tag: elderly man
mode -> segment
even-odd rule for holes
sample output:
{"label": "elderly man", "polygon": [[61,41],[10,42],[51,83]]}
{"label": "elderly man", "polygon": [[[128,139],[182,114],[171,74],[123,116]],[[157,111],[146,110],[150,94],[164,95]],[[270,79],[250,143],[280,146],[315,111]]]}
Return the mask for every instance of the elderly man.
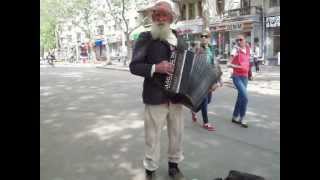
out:
{"label": "elderly man", "polygon": [[184,49],[185,45],[181,39],[178,39],[175,31],[170,29],[170,25],[175,17],[175,15],[170,4],[164,1],[160,1],[151,8],[152,14],[152,22],[151,31],[141,33],[133,50],[133,55],[132,60],[129,66],[132,74],[144,77],[143,90],[142,96],[145,107],[144,118],[145,144],[145,156],[143,162],[146,172],[147,179],[153,179],[155,176],[155,171],[159,168],[160,152],[160,143],[161,131],[166,121],[169,141],[168,152],[168,169],[169,176],[175,179],[184,179],[183,175],[178,167],[178,163],[184,160],[182,143],[184,126],[182,114],[183,106],[182,108],[181,99],[178,95],[169,93],[163,88],[167,75],[172,74],[174,70],[174,65],[169,62],[171,54],[178,49]]}

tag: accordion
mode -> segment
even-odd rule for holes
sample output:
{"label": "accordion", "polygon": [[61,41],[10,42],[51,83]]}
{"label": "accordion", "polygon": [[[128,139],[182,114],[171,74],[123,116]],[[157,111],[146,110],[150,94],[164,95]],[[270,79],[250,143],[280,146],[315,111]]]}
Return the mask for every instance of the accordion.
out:
{"label": "accordion", "polygon": [[200,110],[202,101],[203,101],[204,97],[208,95],[210,87],[218,81],[221,77],[222,73],[219,67],[214,65],[207,62],[207,54],[203,53],[201,54],[197,54],[193,52],[188,50],[182,51],[172,51],[170,59],[170,62],[174,64],[174,73],[166,77],[164,88],[168,91],[172,93],[178,94],[182,96],[182,104],[190,109],[195,112],[197,112]]}

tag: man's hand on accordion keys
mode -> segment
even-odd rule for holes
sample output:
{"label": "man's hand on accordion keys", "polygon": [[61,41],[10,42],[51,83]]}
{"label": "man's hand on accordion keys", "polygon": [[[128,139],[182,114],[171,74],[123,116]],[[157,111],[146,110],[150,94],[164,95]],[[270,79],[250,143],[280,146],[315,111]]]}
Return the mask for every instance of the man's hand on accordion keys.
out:
{"label": "man's hand on accordion keys", "polygon": [[165,74],[171,75],[174,71],[174,66],[173,64],[168,62],[167,60],[164,60],[159,63],[155,65],[155,72]]}

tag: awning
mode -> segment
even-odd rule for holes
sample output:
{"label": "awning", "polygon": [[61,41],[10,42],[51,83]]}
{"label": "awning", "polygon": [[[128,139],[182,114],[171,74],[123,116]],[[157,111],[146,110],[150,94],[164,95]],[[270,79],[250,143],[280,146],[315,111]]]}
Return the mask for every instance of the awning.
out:
{"label": "awning", "polygon": [[95,43],[96,46],[102,46],[103,44],[103,40],[99,39],[100,40],[96,40]]}

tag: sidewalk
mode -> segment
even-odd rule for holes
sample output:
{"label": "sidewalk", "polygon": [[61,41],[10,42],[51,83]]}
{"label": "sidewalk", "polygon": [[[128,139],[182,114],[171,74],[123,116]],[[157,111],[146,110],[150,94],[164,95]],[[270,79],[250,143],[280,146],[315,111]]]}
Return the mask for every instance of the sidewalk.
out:
{"label": "sidewalk", "polygon": [[[123,62],[120,62],[112,61],[112,64],[110,65],[106,65],[102,64],[95,66],[98,68],[110,69],[117,70],[124,70],[129,71],[129,66],[127,65],[123,65]],[[280,71],[280,66],[276,66],[260,65],[261,72],[269,72]],[[231,69],[227,68],[226,65],[222,64],[220,65],[224,74],[224,75],[229,74],[231,73]]]}
{"label": "sidewalk", "polygon": [[[280,76],[280,66],[276,66],[260,65],[261,72],[257,73],[254,70],[254,66],[253,68],[253,72],[254,80],[266,80],[276,75]],[[117,62],[113,61],[112,64],[113,65],[106,65],[102,64],[100,65],[96,65],[97,68],[108,69],[116,70],[129,71],[129,67],[128,65],[126,66],[123,65],[123,62]],[[223,64],[220,64],[223,74],[222,78],[224,82],[228,82],[231,81],[230,77],[233,69],[227,68],[227,66]]]}
{"label": "sidewalk", "polygon": [[[280,93],[280,66],[279,66],[260,65],[260,72],[256,73],[254,67],[252,68],[253,70],[253,76],[254,80],[253,81],[249,81],[248,86],[248,91],[257,92],[265,94],[274,95],[279,95]],[[123,62],[114,61],[113,60],[111,65],[105,65],[105,63],[97,64],[91,63],[81,64],[63,63],[55,64],[54,67],[88,67],[92,68],[95,67],[101,69],[106,69],[122,71],[129,71],[129,66],[127,65],[123,65]],[[232,69],[228,68],[225,64],[221,64],[221,68],[223,73],[222,78],[223,82],[226,87],[235,88],[232,81],[231,77]],[[43,64],[39,66],[42,67],[51,67],[53,66],[47,64]]]}
{"label": "sidewalk", "polygon": [[[248,91],[268,95],[280,95],[280,66],[276,66],[260,65],[260,72],[256,73],[254,67],[253,68],[253,81],[249,81],[248,86]],[[229,68],[228,69],[226,65],[222,64],[221,67],[223,73],[222,78],[223,83],[224,81],[224,86],[229,87],[235,89],[234,85],[231,78],[232,69]],[[125,71],[129,71],[129,67],[128,66],[124,66],[122,62],[118,63],[119,62],[111,62],[114,64],[110,65],[103,65],[95,66],[98,68],[116,70]]]}
{"label": "sidewalk", "polygon": [[95,67],[100,64],[88,63],[75,63],[61,62],[57,62],[59,63],[55,63],[54,66],[50,65],[46,63],[44,63],[40,64],[40,68],[55,67]]}
{"label": "sidewalk", "polygon": [[123,65],[123,62],[112,61],[112,64],[110,65],[105,65],[104,63],[99,65],[96,65],[97,68],[107,69],[118,70],[125,71],[129,71],[129,67],[130,66],[126,65],[127,66]]}

